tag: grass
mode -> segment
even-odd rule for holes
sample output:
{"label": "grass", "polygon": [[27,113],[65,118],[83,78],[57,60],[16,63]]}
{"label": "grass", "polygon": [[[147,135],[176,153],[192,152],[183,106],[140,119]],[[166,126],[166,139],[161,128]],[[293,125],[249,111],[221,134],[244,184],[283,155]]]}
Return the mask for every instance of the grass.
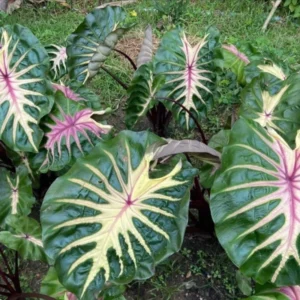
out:
{"label": "grass", "polygon": [[[270,10],[269,2],[262,0],[193,0],[187,7],[186,11],[181,15],[180,23],[192,40],[202,37],[208,26],[216,26],[221,31],[221,43],[232,43],[244,48],[250,43],[263,51],[268,52],[280,57],[292,65],[298,65],[300,61],[300,52],[299,43],[300,33],[299,26],[284,9],[278,11],[274,22],[272,21],[267,32],[263,34],[260,29]],[[137,292],[141,300],[145,298],[144,292],[154,299],[196,299],[200,295],[204,299],[236,299],[238,290],[235,280],[235,269],[220,248],[216,249],[216,244],[209,247],[203,246],[204,242],[199,239],[196,245],[187,244],[180,254],[168,261],[158,268],[157,275],[145,283],[137,282],[130,286],[128,294],[130,299],[135,299]],[[86,1],[75,1],[75,10],[70,10],[51,4],[45,8],[41,7],[37,8],[27,5],[6,17],[0,14],[0,26],[18,23],[31,29],[44,45],[51,44],[61,44],[65,42],[67,36],[72,33],[84,18],[84,10],[90,10],[93,5],[92,1],[82,4]],[[134,5],[125,7],[129,11],[135,10],[137,14],[136,20],[137,26],[124,38],[131,39],[140,36],[147,24],[151,24],[157,37],[160,38],[167,29],[174,27],[169,17],[161,14],[155,10],[154,0],[143,0]],[[90,86],[99,96],[104,106],[109,106],[115,109],[120,105],[121,109],[124,107],[126,92],[104,73],[100,74],[90,82]],[[222,128],[222,124],[226,121],[224,114],[230,115],[230,106],[223,103],[222,106],[217,106],[209,115],[203,126],[210,135]],[[133,73],[128,63],[117,55],[113,55],[106,62],[114,73],[128,84]],[[187,136],[179,127],[174,125],[172,136],[178,138]],[[117,127],[121,129],[124,125],[120,123],[120,111],[113,115]],[[124,49],[130,55],[131,49]]]}

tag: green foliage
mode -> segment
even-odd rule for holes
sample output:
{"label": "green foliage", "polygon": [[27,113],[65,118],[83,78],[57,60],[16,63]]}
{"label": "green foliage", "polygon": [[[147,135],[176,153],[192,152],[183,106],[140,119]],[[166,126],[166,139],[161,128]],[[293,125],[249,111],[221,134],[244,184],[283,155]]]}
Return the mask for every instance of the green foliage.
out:
{"label": "green foliage", "polygon": [[292,14],[294,18],[299,18],[300,16],[300,1],[298,0],[285,0],[284,5],[285,7],[289,7],[288,8]]}

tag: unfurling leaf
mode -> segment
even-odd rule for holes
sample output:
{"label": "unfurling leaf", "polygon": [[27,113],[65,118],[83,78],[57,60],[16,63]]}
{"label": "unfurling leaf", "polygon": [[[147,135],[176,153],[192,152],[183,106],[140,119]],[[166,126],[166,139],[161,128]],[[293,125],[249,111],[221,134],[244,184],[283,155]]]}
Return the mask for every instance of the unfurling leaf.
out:
{"label": "unfurling leaf", "polygon": [[[155,73],[165,75],[166,79],[166,83],[159,93],[159,97],[164,97],[171,98],[180,102],[184,107],[192,112],[198,118],[206,116],[207,106],[212,100],[212,78],[211,65],[212,55],[207,36],[202,39],[194,46],[189,43],[184,33],[179,28],[167,33],[166,33],[156,54],[155,59]],[[181,125],[188,129],[195,125],[189,114],[179,106],[167,101],[163,102],[172,112]]]}
{"label": "unfurling leaf", "polygon": [[77,159],[78,158],[90,152],[93,147],[98,143],[101,138],[111,130],[112,126],[102,124],[93,119],[93,116],[105,114],[106,110],[98,111],[94,111],[73,100],[66,98],[60,91],[56,96],[56,100],[54,108],[50,115],[44,120],[46,127],[45,134],[46,142],[44,147],[47,151],[47,156],[41,168],[42,173],[48,170],[48,169],[56,171],[61,169]]}
{"label": "unfurling leaf", "polygon": [[27,215],[30,213],[32,205],[34,204],[35,200],[33,196],[30,177],[28,175],[27,169],[23,166],[17,168],[16,173],[14,174],[3,168],[0,168],[0,189],[1,193],[0,208],[0,225],[3,225],[5,222],[7,217],[11,215]]}
{"label": "unfurling leaf", "polygon": [[155,265],[179,249],[181,245],[187,221],[189,192],[194,176],[198,173],[186,161],[175,157],[166,164],[157,166],[151,173],[149,169],[153,156],[146,153],[147,147],[162,140],[150,132],[134,133],[126,130],[112,140],[101,142],[94,149],[90,155],[76,162],[68,173],[56,180],[47,192],[42,209],[43,240],[45,244],[46,252],[50,258],[55,260],[55,265],[60,280],[65,287],[83,300],[90,300],[104,288],[106,282],[125,284],[136,278],[143,279],[148,278],[153,274]]}
{"label": "unfurling leaf", "polygon": [[86,16],[84,21],[68,39],[67,53],[68,57],[67,63],[69,69],[70,77],[84,83],[89,79],[96,75],[104,62],[114,48],[118,41],[129,28],[126,24],[122,27],[126,17],[125,11],[120,7],[108,7],[110,6],[100,9],[96,9]]}
{"label": "unfurling leaf", "polygon": [[237,79],[240,84],[244,84],[246,83],[245,72],[245,66],[249,64],[250,62],[249,58],[243,53],[238,50],[234,45],[223,45],[222,48],[222,52],[224,59],[224,66],[226,69],[230,69],[237,77]]}
{"label": "unfurling leaf", "polygon": [[43,135],[42,131],[38,127],[40,119],[50,111],[54,100],[50,96],[51,90],[46,81],[46,76],[48,69],[48,57],[45,50],[33,34],[27,29],[19,25],[12,26],[6,26],[0,29],[0,138],[11,150],[20,151],[38,152],[38,147]]}
{"label": "unfurling leaf", "polygon": [[149,63],[152,59],[153,53],[153,49],[152,32],[152,28],[149,24],[145,32],[145,37],[138,56],[137,61],[137,66],[138,68],[145,64]]}
{"label": "unfurling leaf", "polygon": [[[210,203],[213,218],[216,225],[216,231],[220,242],[225,249],[229,256],[245,275],[252,277],[260,284],[270,281],[278,286],[291,285],[296,285],[300,283],[300,262],[299,253],[300,217],[299,213],[300,185],[300,130],[296,138],[296,148],[292,149],[273,129],[267,131],[257,123],[252,121],[239,120],[234,126],[231,133],[229,145],[224,148],[222,156],[222,167],[213,185]],[[293,276],[286,276],[293,273]]]}
{"label": "unfurling leaf", "polygon": [[25,216],[12,215],[8,217],[6,222],[9,227],[9,231],[0,231],[0,243],[1,243],[10,249],[17,251],[24,259],[37,260],[47,261],[46,254],[45,256],[43,244],[41,238],[41,228],[39,223],[35,220]]}

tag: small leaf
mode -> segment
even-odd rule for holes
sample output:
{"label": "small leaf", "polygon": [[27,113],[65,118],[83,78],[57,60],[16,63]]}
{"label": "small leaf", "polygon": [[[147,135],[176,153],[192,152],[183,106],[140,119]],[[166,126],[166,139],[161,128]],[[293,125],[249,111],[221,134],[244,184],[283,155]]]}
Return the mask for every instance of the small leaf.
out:
{"label": "small leaf", "polygon": [[0,210],[0,225],[3,225],[7,217],[11,215],[27,215],[31,212],[31,208],[35,201],[32,191],[30,178],[26,169],[23,165],[17,168],[15,175],[3,168],[0,168],[0,189],[1,193]]}
{"label": "small leaf", "polygon": [[45,277],[42,282],[41,287],[41,293],[45,295],[53,297],[58,300],[75,300],[77,299],[75,295],[67,291],[58,280],[58,277],[54,267],[50,267]]}
{"label": "small leaf", "polygon": [[245,276],[239,271],[238,272],[237,270],[236,275],[237,284],[241,292],[246,296],[250,296],[252,293],[252,285],[251,278],[249,278]]}
{"label": "small leaf", "polygon": [[45,256],[43,244],[41,238],[41,228],[38,222],[33,219],[23,216],[12,215],[7,218],[6,222],[10,229],[9,231],[0,231],[0,242],[10,249],[14,250],[19,252],[24,259],[37,260],[47,261],[46,254]]}
{"label": "small leaf", "polygon": [[67,58],[67,50],[65,46],[60,46],[53,44],[47,47],[46,48],[47,52],[50,57],[51,68],[51,72],[53,80],[57,80],[64,76],[67,72],[67,66],[66,68]]}

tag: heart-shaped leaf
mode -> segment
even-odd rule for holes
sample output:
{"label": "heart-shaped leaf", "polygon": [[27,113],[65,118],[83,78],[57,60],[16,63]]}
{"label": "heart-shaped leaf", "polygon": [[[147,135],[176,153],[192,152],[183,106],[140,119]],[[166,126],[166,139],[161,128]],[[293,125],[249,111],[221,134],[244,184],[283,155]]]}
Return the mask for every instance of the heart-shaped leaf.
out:
{"label": "heart-shaped leaf", "polygon": [[252,121],[239,120],[234,126],[231,133],[229,145],[224,148],[222,156],[222,167],[213,185],[210,204],[213,218],[216,225],[216,231],[220,242],[234,263],[238,266],[244,274],[255,279],[261,284],[270,281],[280,286],[289,285],[296,285],[300,283],[300,260],[299,256],[300,248],[299,244],[300,224],[299,206],[300,192],[300,130],[296,139],[296,148],[292,149],[273,129],[267,131],[257,123]]}
{"label": "heart-shaped leaf", "polygon": [[295,136],[300,127],[300,76],[296,75],[289,78],[281,89],[274,94],[264,90],[264,83],[260,78],[254,79],[250,85],[244,90],[242,97],[242,106],[240,110],[240,115],[247,119],[254,120],[264,127],[269,127],[274,129],[288,141],[292,145],[294,146]]}
{"label": "heart-shaped leaf", "polygon": [[153,171],[149,170],[153,154],[147,152],[147,147],[162,140],[150,132],[134,133],[126,130],[113,139],[98,144],[90,155],[80,160],[72,167],[68,173],[56,180],[47,193],[42,208],[43,240],[46,246],[46,252],[50,258],[55,260],[55,266],[62,284],[81,299],[89,300],[98,295],[106,282],[125,284],[134,279],[147,279],[153,274],[155,265],[179,249],[181,245],[187,221],[189,192],[194,176],[198,173],[185,160],[175,157],[165,165],[157,165]]}
{"label": "heart-shaped leaf", "polygon": [[111,130],[112,126],[102,124],[94,120],[92,116],[99,115],[103,115],[106,111],[94,111],[73,100],[66,98],[62,93],[58,92],[56,96],[55,106],[50,115],[46,117],[44,121],[46,126],[48,127],[45,134],[46,140],[44,147],[47,151],[47,156],[41,168],[42,173],[49,169],[55,171],[59,170],[68,165],[78,158],[90,152],[94,145],[98,143],[102,136],[106,134]]}
{"label": "heart-shaped leaf", "polygon": [[[196,45],[192,46],[187,39],[183,31],[179,29],[166,33],[156,54],[155,59],[156,66],[155,73],[165,75],[166,79],[166,83],[158,96],[170,98],[178,101],[195,115],[198,118],[206,116],[207,106],[212,100],[212,66],[211,62],[212,58],[212,49],[207,36],[200,40]],[[189,114],[180,107],[166,100],[165,104],[172,112],[181,125],[188,129],[195,125]]]}
{"label": "heart-shaped leaf", "polygon": [[45,256],[43,244],[41,238],[41,229],[40,225],[36,220],[23,216],[12,215],[8,217],[6,222],[9,227],[9,231],[0,231],[0,242],[10,249],[18,251],[24,259],[37,260],[47,261],[46,254]]}
{"label": "heart-shaped leaf", "polygon": [[49,66],[49,62],[47,53],[33,34],[27,29],[19,25],[0,28],[0,130],[0,138],[7,146],[16,151],[21,151],[38,152],[38,147],[44,133],[38,127],[40,119],[50,111],[53,104],[53,100],[50,96],[51,90],[46,81],[46,76]]}
{"label": "heart-shaped leaf", "polygon": [[23,165],[22,167],[18,167],[15,174],[12,173],[3,168],[0,168],[0,189],[1,193],[0,208],[0,226],[4,223],[6,218],[10,215],[27,215],[30,213],[32,205],[34,204],[35,200],[32,193],[31,182],[30,178],[26,169]]}
{"label": "heart-shaped leaf", "polygon": [[128,26],[123,25],[126,17],[125,11],[120,7],[112,7],[108,6],[101,9],[96,9],[86,16],[85,20],[79,26],[73,34],[69,36],[68,40],[67,53],[68,57],[67,64],[69,69],[70,77],[84,83],[97,74],[101,66],[114,48],[118,41],[129,28]]}

